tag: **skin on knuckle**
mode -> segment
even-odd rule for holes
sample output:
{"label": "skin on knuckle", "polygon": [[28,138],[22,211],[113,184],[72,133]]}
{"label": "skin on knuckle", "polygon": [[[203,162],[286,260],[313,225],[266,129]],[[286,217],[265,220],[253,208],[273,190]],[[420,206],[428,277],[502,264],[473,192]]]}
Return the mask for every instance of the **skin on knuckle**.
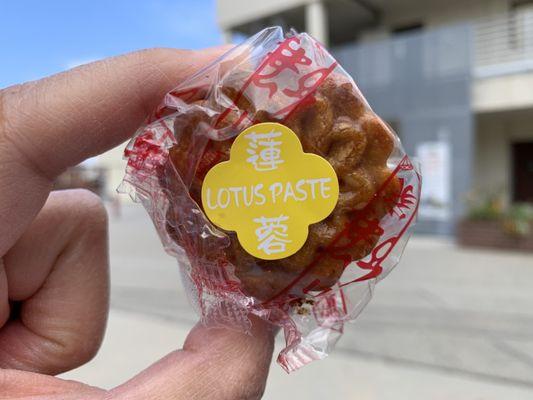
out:
{"label": "skin on knuckle", "polygon": [[83,345],[78,347],[76,351],[77,351],[77,357],[74,358],[77,362],[79,366],[84,364],[90,361],[95,357],[99,350],[101,344],[101,340],[86,340]]}
{"label": "skin on knuckle", "polygon": [[8,372],[5,370],[1,368],[0,369],[0,388],[5,387],[7,386],[8,382]]}
{"label": "skin on knuckle", "polygon": [[59,342],[55,343],[55,346],[50,347],[48,355],[44,354],[42,355],[41,360],[47,360],[43,363],[55,371],[66,371],[80,366],[85,364],[94,358],[100,347],[100,342],[90,340],[86,340],[82,343],[79,338],[70,337],[68,338],[64,338]]}
{"label": "skin on knuckle", "polygon": [[6,103],[7,105],[7,98],[10,94],[10,92],[17,91],[19,90],[17,86],[1,90],[0,91],[0,144],[3,148],[5,144],[9,140],[8,133],[9,122],[7,118]]}
{"label": "skin on knuckle", "polygon": [[103,203],[101,198],[94,193],[86,189],[74,189],[70,191],[71,193],[71,205],[75,210],[80,224],[84,228],[90,227],[95,228],[107,227],[108,217],[107,211]]}
{"label": "skin on knuckle", "polygon": [[232,376],[228,376],[222,381],[217,382],[221,399],[228,400],[252,400],[261,399],[264,393],[266,382],[266,371],[264,374],[260,367],[252,366],[248,362],[243,362],[228,368]]}
{"label": "skin on knuckle", "polygon": [[4,90],[0,90],[0,137],[4,135],[6,123],[5,122],[4,101],[4,95],[5,91]]}
{"label": "skin on knuckle", "polygon": [[[48,339],[43,337],[47,344],[40,348],[41,356],[41,364],[54,373],[71,369],[84,364],[92,359],[97,353],[101,345],[103,334],[94,334],[89,338],[74,331],[65,333],[61,338]],[[71,191],[71,197],[65,199],[64,206],[72,211],[77,218],[78,225],[99,232],[107,229],[107,212],[100,198],[88,190],[79,189]],[[0,90],[0,144],[10,145],[8,136],[13,132],[8,119],[9,107],[16,107],[17,104],[8,99],[19,95],[24,88],[23,85]],[[0,388],[4,376],[0,370]],[[102,333],[105,328],[101,326]],[[105,238],[106,234],[99,237]]]}
{"label": "skin on knuckle", "polygon": [[28,166],[36,172],[50,179],[52,179],[40,165],[32,160],[31,155],[33,151],[28,144],[28,138],[24,133],[24,129],[20,129],[19,125],[21,121],[32,118],[30,108],[23,106],[28,100],[35,96],[35,88],[40,85],[44,85],[48,78],[44,78],[39,81],[28,82],[9,87],[0,91],[0,148],[5,155],[13,157],[17,162]]}
{"label": "skin on knuckle", "polygon": [[216,375],[212,386],[216,388],[217,397],[222,400],[250,400],[261,399],[264,393],[274,342],[273,336],[266,330],[256,332],[257,336],[253,338],[246,336],[242,336],[237,339],[228,340],[225,336],[218,341],[214,340],[209,344],[216,349],[224,349],[223,352],[210,353],[215,359],[215,365],[225,365],[225,369]]}
{"label": "skin on knuckle", "polygon": [[43,365],[51,366],[53,372],[62,371],[66,371],[80,366],[92,360],[98,352],[102,343],[105,330],[105,324],[100,324],[90,327],[88,332],[84,326],[76,327],[67,327],[60,333],[56,333],[54,337],[48,337],[48,344],[39,348],[41,352],[40,357]]}
{"label": "skin on knuckle", "polygon": [[227,397],[232,399],[247,400],[258,400],[262,398],[264,393],[264,385],[261,386],[253,385],[244,386],[232,397]]}
{"label": "skin on knuckle", "polygon": [[[90,243],[91,249],[99,254],[107,247],[107,213],[101,199],[94,193],[85,189],[75,189],[62,192],[54,192],[57,197],[54,206],[66,209],[65,217],[69,219],[69,223],[73,225],[72,237],[74,242],[84,246],[83,243]],[[53,340],[57,346],[50,347],[51,362],[62,370],[74,368],[84,364],[91,360],[97,353],[102,343],[105,331],[107,317],[107,306],[103,310],[92,312],[87,316],[92,322],[89,327],[85,324],[68,324],[61,329]],[[85,279],[93,278],[102,285],[108,285],[108,264],[104,262],[93,262],[90,269],[77,284],[83,284]]]}
{"label": "skin on knuckle", "polygon": [[237,387],[230,389],[222,389],[219,393],[224,393],[221,397],[221,399],[226,400],[256,400],[261,399],[264,393],[264,385],[260,387],[256,385],[252,384],[243,383]]}

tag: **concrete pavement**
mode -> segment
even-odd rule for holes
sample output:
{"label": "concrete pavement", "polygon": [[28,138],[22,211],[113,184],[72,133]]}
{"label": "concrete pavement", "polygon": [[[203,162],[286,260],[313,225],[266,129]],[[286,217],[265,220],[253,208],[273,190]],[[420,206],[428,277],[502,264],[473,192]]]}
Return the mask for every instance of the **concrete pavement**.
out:
{"label": "concrete pavement", "polygon": [[[301,398],[320,399],[327,397],[337,399],[533,399],[533,256],[526,254],[458,249],[447,241],[415,237],[408,246],[401,263],[377,288],[373,300],[353,326],[349,326],[332,356],[288,376],[277,365],[273,364],[265,399]],[[188,304],[180,284],[177,266],[172,258],[165,255],[148,217],[140,207],[124,207],[122,219],[111,218],[112,308],[108,332],[101,352],[91,363],[65,375],[104,387],[111,387],[123,381],[165,354],[179,347],[196,318]]]}

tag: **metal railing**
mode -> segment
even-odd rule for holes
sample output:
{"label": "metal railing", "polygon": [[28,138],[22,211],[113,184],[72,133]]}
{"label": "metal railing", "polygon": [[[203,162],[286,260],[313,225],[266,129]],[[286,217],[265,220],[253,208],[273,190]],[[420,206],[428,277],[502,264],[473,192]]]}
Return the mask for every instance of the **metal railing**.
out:
{"label": "metal railing", "polygon": [[512,12],[508,14],[476,21],[474,25],[474,77],[481,78],[499,75],[523,72],[533,69],[533,9],[529,8],[524,10]]}

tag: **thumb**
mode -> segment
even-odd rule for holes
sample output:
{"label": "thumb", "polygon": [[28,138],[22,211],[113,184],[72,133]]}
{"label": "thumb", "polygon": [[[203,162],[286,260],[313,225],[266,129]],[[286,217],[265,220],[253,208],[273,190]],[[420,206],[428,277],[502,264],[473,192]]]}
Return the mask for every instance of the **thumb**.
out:
{"label": "thumb", "polygon": [[111,391],[111,398],[134,400],[139,399],[188,399],[192,400],[207,399],[227,400],[244,399],[261,399],[264,390],[274,345],[274,327],[254,317],[250,334],[225,328],[211,327],[198,324],[189,334],[182,350],[171,353],[129,381]]}

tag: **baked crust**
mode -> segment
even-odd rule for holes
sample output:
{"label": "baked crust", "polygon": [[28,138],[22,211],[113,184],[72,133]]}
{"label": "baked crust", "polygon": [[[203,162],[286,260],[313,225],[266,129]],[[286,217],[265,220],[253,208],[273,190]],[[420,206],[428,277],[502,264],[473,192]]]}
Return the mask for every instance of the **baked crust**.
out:
{"label": "baked crust", "polygon": [[[174,127],[177,143],[169,151],[169,159],[172,166],[189,189],[190,196],[201,206],[201,188],[207,165],[211,167],[220,162],[228,160],[233,139],[216,140],[205,134],[214,127],[222,132],[232,127],[244,111],[255,122],[280,122],[292,129],[298,136],[305,152],[318,154],[328,160],[337,173],[340,189],[339,200],[333,212],[324,220],[310,226],[308,239],[300,250],[290,257],[278,260],[261,260],[250,255],[242,248],[233,232],[224,232],[229,236],[230,244],[225,250],[227,258],[235,267],[235,275],[239,278],[244,292],[259,299],[267,299],[281,292],[298,277],[298,287],[302,290],[312,282],[314,290],[322,290],[333,286],[339,279],[348,263],[363,258],[371,252],[380,237],[380,230],[371,231],[364,237],[347,243],[343,250],[351,260],[335,257],[327,250],[356,219],[361,219],[361,212],[365,213],[365,220],[378,221],[391,211],[391,205],[399,195],[400,183],[387,166],[387,161],[395,146],[394,135],[385,123],[371,111],[352,82],[337,82],[331,76],[321,84],[309,101],[303,102],[283,120],[276,119],[265,110],[256,110],[251,101],[231,87],[223,87],[220,92],[225,98],[224,102],[233,105],[221,123],[214,112],[211,116],[205,110],[209,108],[206,100],[199,100],[193,103],[188,112],[176,116]],[[173,228],[173,210],[167,213],[167,229],[174,240],[181,245],[183,240]],[[178,176],[167,173],[162,182],[171,193]],[[384,195],[376,196],[378,190],[384,191]]]}

